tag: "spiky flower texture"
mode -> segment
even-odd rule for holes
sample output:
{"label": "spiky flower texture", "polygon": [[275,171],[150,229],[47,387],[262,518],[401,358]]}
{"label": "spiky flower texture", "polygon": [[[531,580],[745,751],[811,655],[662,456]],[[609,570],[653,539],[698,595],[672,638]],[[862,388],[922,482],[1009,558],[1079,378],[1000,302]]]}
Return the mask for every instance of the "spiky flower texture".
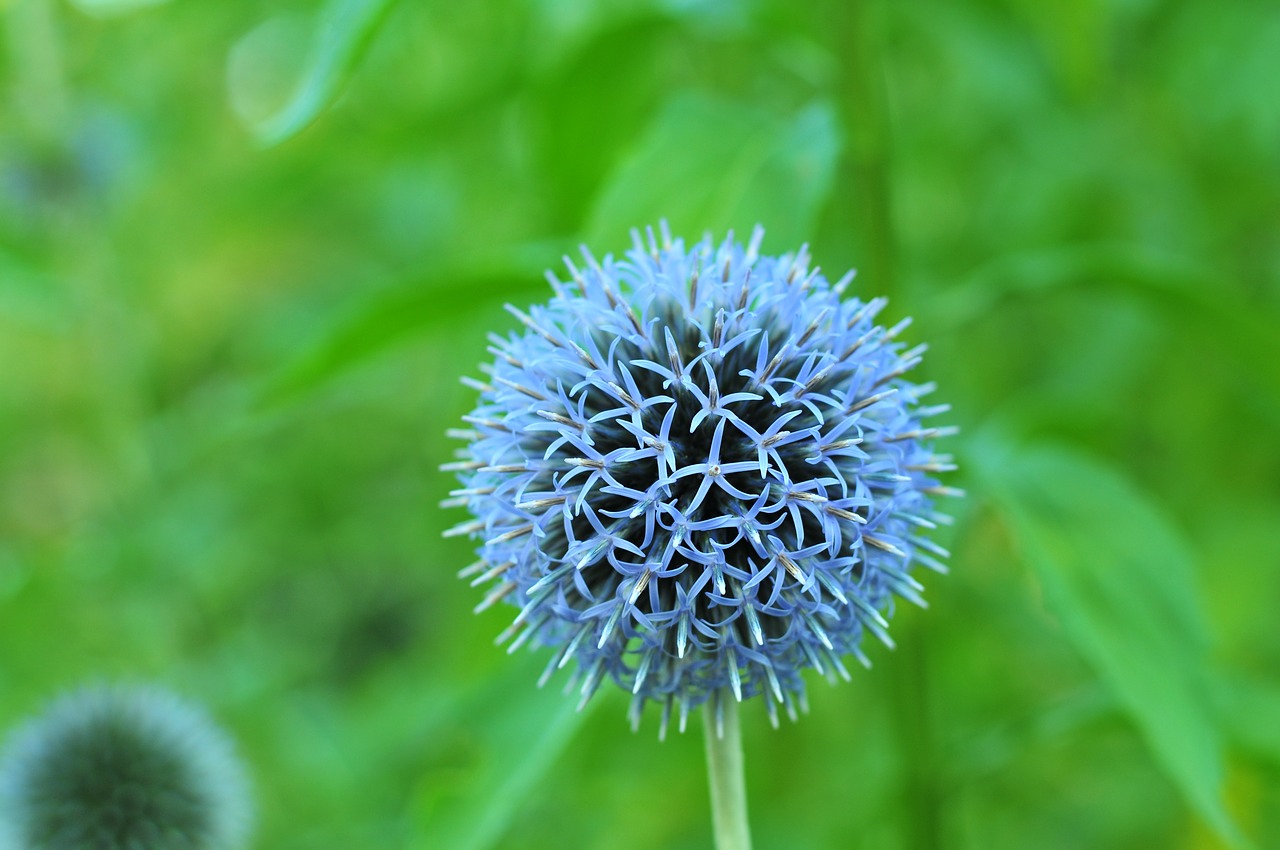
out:
{"label": "spiky flower texture", "polygon": [[932,510],[932,497],[952,493],[933,477],[953,467],[930,444],[950,430],[923,424],[948,408],[920,403],[933,388],[905,379],[925,350],[896,341],[907,320],[887,329],[874,323],[886,300],[841,299],[853,273],[832,284],[810,263],[805,249],[780,257],[760,256],[760,228],[748,244],[704,240],[688,248],[663,229],[636,235],[626,258],[597,260],[584,248],[582,268],[567,260],[568,281],[547,274],[555,295],[546,306],[512,311],[524,331],[491,339],[495,359],[483,381],[464,380],[482,393],[467,429],[450,432],[468,443],[453,464],[463,484],[446,504],[467,506],[476,518],[449,531],[480,539],[480,561],[462,571],[477,584],[494,583],[479,609],[505,600],[520,610],[501,640],[554,647],[544,679],[574,660],[584,703],[607,677],[631,693],[633,725],[649,699],[662,705],[662,732],[677,709],[682,729],[691,708],[721,692],[743,699],[764,693],[771,720],[804,706],[803,668],[848,678],[842,655],[867,661],[860,645],[867,630],[889,645],[888,620],[895,596],[923,604],[913,564],[941,570],[944,551],[920,534],[947,520]]}
{"label": "spiky flower texture", "polygon": [[0,766],[0,847],[16,850],[232,850],[243,846],[249,823],[245,779],[229,743],[198,709],[157,688],[96,687],[67,694],[16,732]]}

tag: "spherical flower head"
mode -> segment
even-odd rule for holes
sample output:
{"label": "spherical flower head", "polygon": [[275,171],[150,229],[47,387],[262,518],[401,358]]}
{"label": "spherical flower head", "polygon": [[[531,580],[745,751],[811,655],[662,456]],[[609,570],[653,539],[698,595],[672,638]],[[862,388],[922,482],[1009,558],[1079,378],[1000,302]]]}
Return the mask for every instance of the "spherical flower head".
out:
{"label": "spherical flower head", "polygon": [[556,295],[544,307],[512,311],[524,330],[492,339],[494,360],[484,381],[468,381],[482,393],[467,430],[453,433],[469,442],[454,464],[463,485],[448,503],[467,506],[476,518],[449,531],[478,538],[480,561],[462,572],[494,585],[480,608],[505,600],[520,610],[503,639],[555,648],[546,675],[574,660],[584,703],[607,677],[631,693],[634,724],[648,699],[663,705],[662,731],[676,706],[683,726],[690,708],[717,694],[764,695],[771,719],[804,703],[803,668],[848,678],[842,655],[867,661],[860,647],[866,630],[889,644],[887,617],[897,596],[922,604],[914,564],[941,570],[944,551],[919,534],[947,518],[932,512],[932,496],[951,493],[932,477],[952,466],[929,446],[950,430],[922,424],[947,408],[921,405],[933,386],[912,384],[904,376],[919,363],[925,347],[907,348],[897,339],[907,320],[887,329],[874,322],[885,300],[842,299],[853,273],[833,285],[809,263],[805,249],[779,257],[761,256],[759,228],[748,245],[706,239],[688,248],[662,228],[661,237],[638,235],[625,259],[596,261],[585,249],[582,269],[567,259],[568,281],[547,275]]}
{"label": "spherical flower head", "polygon": [[200,710],[165,691],[151,688],[98,687],[67,694],[15,733],[0,764],[0,847],[15,850],[231,850],[244,846],[249,824],[246,779],[229,743]]}

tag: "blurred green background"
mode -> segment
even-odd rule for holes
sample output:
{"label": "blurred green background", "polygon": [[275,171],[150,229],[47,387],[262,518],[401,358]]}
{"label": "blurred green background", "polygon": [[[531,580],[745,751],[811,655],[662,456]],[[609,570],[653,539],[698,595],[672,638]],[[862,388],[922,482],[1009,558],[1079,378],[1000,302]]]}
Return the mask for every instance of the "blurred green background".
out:
{"label": "blurred green background", "polygon": [[631,735],[619,693],[577,716],[556,688],[534,689],[541,655],[508,656],[491,644],[512,611],[470,612],[482,595],[454,577],[470,546],[439,534],[461,516],[435,507],[453,483],[435,469],[452,451],[442,434],[475,400],[456,379],[484,358],[484,332],[513,326],[501,303],[531,304],[549,295],[540,273],[585,239],[600,254],[628,247],[628,229],[664,218],[689,237],[766,224],[765,250],[782,254],[804,241],[834,277],[856,265],[858,296],[890,295],[889,321],[915,316],[908,339],[932,344],[921,376],[939,381],[964,434],[950,443],[962,467],[952,575],[929,579],[930,611],[899,610],[896,653],[870,646],[875,668],[834,689],[814,677],[811,715],[774,732],[757,704],[744,713],[752,818],[759,848],[1280,848],[1280,12],[1271,1],[1021,0],[790,3],[783,0],[528,0],[524,2],[0,0],[0,679],[0,728],[85,678],[156,679],[207,703],[238,739],[257,781],[260,848],[703,848],[711,839],[699,730],[658,745],[654,715]]}

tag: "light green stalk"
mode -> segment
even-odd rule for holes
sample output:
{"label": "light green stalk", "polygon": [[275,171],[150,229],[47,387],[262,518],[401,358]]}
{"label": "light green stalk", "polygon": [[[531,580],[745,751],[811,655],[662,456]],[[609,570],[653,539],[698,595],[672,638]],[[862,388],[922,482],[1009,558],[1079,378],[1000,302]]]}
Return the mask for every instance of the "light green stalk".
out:
{"label": "light green stalk", "polygon": [[716,850],[750,850],[751,844],[747,815],[745,776],[737,702],[728,694],[718,693],[704,705],[704,728]]}

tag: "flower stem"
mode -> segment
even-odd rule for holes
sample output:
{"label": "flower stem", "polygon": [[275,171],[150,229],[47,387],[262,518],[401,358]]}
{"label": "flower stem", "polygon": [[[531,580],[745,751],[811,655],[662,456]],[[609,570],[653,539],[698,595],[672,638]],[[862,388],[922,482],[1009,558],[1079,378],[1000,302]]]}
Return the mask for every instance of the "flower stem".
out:
{"label": "flower stem", "polygon": [[732,696],[718,692],[704,705],[704,729],[716,850],[750,850],[751,844],[747,815],[745,777],[737,703]]}

